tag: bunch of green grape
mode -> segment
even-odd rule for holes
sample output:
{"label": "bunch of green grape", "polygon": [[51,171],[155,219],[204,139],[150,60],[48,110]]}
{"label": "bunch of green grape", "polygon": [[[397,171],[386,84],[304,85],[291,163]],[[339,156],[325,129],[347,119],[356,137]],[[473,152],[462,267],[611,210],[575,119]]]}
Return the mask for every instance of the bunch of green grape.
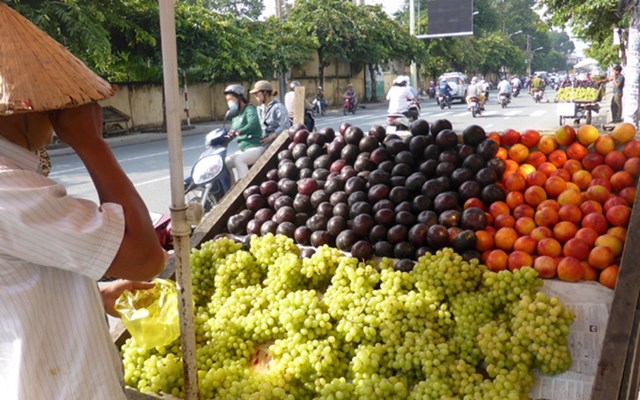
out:
{"label": "bunch of green grape", "polygon": [[[411,271],[394,269],[394,261],[386,258],[365,263],[326,246],[319,247],[310,258],[301,259],[298,247],[288,237],[270,234],[253,238],[249,250],[225,237],[208,242],[192,252],[194,279],[197,364],[200,398],[204,400],[283,399],[309,400],[350,399],[455,399],[470,400],[526,398],[534,380],[533,369],[552,374],[564,371],[572,365],[567,336],[574,316],[555,298],[549,298],[538,291],[542,283],[532,268],[493,273],[475,261],[468,262],[449,248],[422,257]],[[177,341],[167,347],[143,350],[130,338],[121,349],[127,385],[145,393],[166,393],[183,396],[182,356]]]}
{"label": "bunch of green grape", "polygon": [[593,87],[564,87],[559,89],[556,95],[556,101],[595,101],[598,96],[598,89]]}

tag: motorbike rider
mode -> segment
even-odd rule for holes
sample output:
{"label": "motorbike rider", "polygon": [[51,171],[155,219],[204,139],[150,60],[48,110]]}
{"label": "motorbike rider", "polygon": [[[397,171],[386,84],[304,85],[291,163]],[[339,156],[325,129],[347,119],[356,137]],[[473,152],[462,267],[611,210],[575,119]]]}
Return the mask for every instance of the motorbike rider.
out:
{"label": "motorbike rider", "polygon": [[255,83],[253,89],[249,92],[254,95],[260,104],[257,109],[259,118],[263,133],[262,139],[261,143],[266,146],[275,141],[279,134],[290,127],[291,125],[287,109],[276,97],[277,93],[270,82],[265,80],[260,80]]}
{"label": "motorbike rider", "polygon": [[233,118],[229,128],[228,136],[235,139],[238,143],[238,151],[228,152],[225,158],[225,163],[229,171],[235,171],[235,180],[241,179],[248,173],[250,165],[254,164],[265,150],[261,143],[262,137],[262,130],[256,107],[251,104],[247,98],[245,88],[237,84],[232,84],[225,88],[224,93],[228,106],[231,111],[237,111],[238,115]]}
{"label": "motorbike rider", "polygon": [[498,85],[498,98],[499,100],[501,94],[505,96],[509,99],[511,99],[512,88],[511,84],[507,79],[504,75]]}
{"label": "motorbike rider", "polygon": [[478,83],[482,89],[482,92],[484,96],[485,101],[487,101],[489,99],[489,95],[490,83],[488,82],[483,78],[481,79],[480,79]]}
{"label": "motorbike rider", "polygon": [[429,84],[428,90],[427,95],[428,93],[429,98],[433,99],[434,98],[437,91],[437,88],[434,81],[432,79]]}
{"label": "motorbike rider", "polygon": [[466,99],[468,106],[468,111],[470,108],[470,102],[471,98],[475,97],[478,101],[481,109],[484,109],[485,96],[484,95],[484,87],[479,82],[477,77],[473,77],[470,84],[467,89],[467,95]]}
{"label": "motorbike rider", "polygon": [[511,83],[512,89],[519,91],[522,87],[522,83],[520,79],[519,79],[517,75],[514,75],[511,80]]}
{"label": "motorbike rider", "polygon": [[349,109],[354,109],[357,105],[357,100],[355,91],[352,84],[350,82],[347,86],[347,89],[343,95],[343,98],[348,99]]}
{"label": "motorbike rider", "polygon": [[538,91],[542,91],[543,95],[544,93],[544,81],[538,76],[533,76],[531,80],[530,88],[530,92],[533,96]]}
{"label": "motorbike rider", "polygon": [[441,79],[438,88],[438,93],[440,93],[447,97],[447,102],[450,103],[452,102],[452,93],[453,89],[446,79]]}
{"label": "motorbike rider", "polygon": [[[285,94],[284,99],[284,103],[291,121],[293,123],[294,112],[295,96],[295,88],[300,86],[300,81],[292,81],[289,86],[291,90]],[[313,106],[305,97],[304,102],[304,108],[305,112],[304,117],[304,124],[307,129],[311,132],[314,127],[314,120],[311,114],[311,110],[313,109]]]}
{"label": "motorbike rider", "polygon": [[411,88],[408,86],[406,81],[403,76],[398,76],[393,82],[393,84],[386,97],[389,102],[388,110],[388,114],[402,114],[410,118],[412,117],[409,111],[409,106],[412,101],[416,100],[416,96],[412,92]]}
{"label": "motorbike rider", "polygon": [[322,86],[318,86],[317,92],[316,94],[315,101],[319,103],[320,107],[320,110],[319,110],[321,114],[324,114],[324,110],[326,110],[326,100],[324,97],[323,90]]}

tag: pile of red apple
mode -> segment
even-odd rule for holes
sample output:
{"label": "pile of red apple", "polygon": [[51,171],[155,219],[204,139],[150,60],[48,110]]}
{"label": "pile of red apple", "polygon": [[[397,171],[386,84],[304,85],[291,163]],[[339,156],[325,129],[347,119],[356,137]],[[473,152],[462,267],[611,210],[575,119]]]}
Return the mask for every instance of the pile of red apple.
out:
{"label": "pile of red apple", "polygon": [[615,286],[622,252],[636,192],[636,179],[640,174],[640,140],[635,139],[636,129],[630,124],[621,124],[610,134],[602,134],[592,125],[583,125],[578,130],[566,125],[557,129],[553,135],[542,135],[536,130],[492,132],[487,135],[501,145],[497,156],[505,160],[507,167],[501,182],[507,194],[505,201],[494,202],[487,207],[478,199],[468,199],[464,206],[484,208],[489,222],[486,229],[476,232],[477,248],[488,268],[495,271],[533,266],[543,278],[555,277],[566,281],[595,280],[611,288]]}

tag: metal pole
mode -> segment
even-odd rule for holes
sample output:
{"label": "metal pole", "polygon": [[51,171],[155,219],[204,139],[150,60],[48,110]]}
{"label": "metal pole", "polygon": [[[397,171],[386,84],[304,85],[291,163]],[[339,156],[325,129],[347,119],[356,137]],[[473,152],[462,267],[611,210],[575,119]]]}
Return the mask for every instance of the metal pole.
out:
{"label": "metal pole", "polygon": [[532,56],[530,40],[530,36],[531,35],[527,34],[527,46],[526,50],[527,58],[527,76],[530,77],[531,75],[531,68]]}
{"label": "metal pole", "polygon": [[198,390],[192,288],[189,259],[190,253],[190,227],[187,221],[183,182],[184,178],[183,173],[182,146],[180,115],[181,111],[180,103],[177,59],[174,4],[172,0],[159,0],[164,89],[166,101],[167,135],[170,166],[170,177],[172,201],[171,209],[172,231],[174,241],[180,322],[180,335],[184,375],[185,400],[198,400]]}
{"label": "metal pole", "polygon": [[[280,94],[281,99],[283,99],[285,94],[287,90],[286,85],[286,71],[283,67],[279,74],[278,81],[278,90]],[[276,0],[275,4],[276,8],[276,16],[279,20],[283,20],[283,7],[282,0]]]}
{"label": "metal pole", "polygon": [[[409,4],[410,10],[410,35],[415,37],[415,7],[414,0],[410,0]],[[417,66],[415,62],[416,61],[412,61],[410,67],[410,78],[412,87],[417,88]]]}

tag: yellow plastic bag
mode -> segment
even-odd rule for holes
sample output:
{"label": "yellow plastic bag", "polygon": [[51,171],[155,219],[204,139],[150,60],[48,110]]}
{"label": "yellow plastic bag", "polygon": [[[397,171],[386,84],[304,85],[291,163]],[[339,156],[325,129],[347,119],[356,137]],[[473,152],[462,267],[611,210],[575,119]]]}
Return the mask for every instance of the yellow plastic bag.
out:
{"label": "yellow plastic bag", "polygon": [[168,345],[179,337],[180,331],[177,292],[175,282],[156,278],[154,287],[148,290],[129,291],[125,290],[116,301],[115,309],[120,315],[123,323],[138,345],[146,349]]}

